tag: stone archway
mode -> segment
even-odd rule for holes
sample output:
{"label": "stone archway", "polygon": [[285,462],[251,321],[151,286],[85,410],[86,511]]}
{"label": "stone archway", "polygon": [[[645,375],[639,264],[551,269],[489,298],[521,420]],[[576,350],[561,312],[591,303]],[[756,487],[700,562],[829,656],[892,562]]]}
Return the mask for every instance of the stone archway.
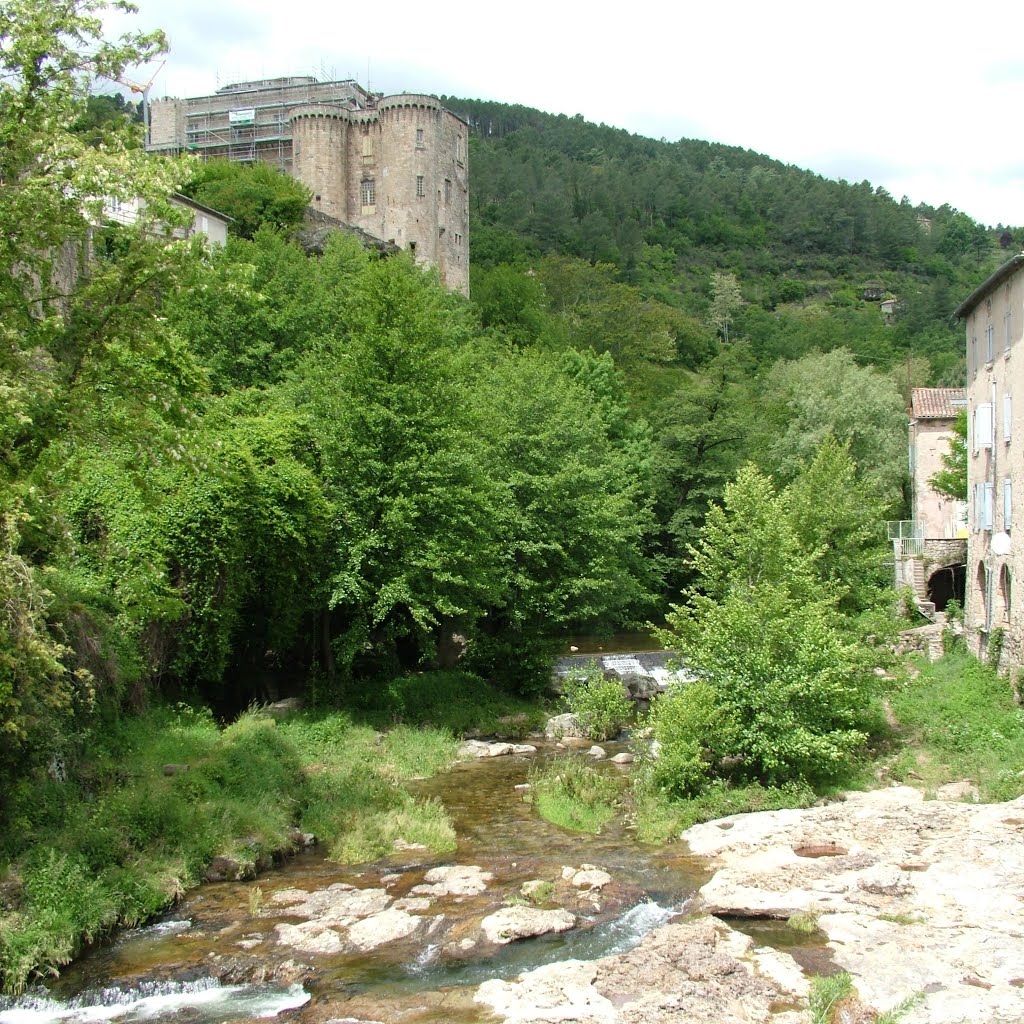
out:
{"label": "stone archway", "polygon": [[958,601],[962,608],[965,597],[966,566],[960,563],[944,566],[933,571],[927,580],[927,588],[928,600],[934,603],[935,611],[945,611],[948,601],[953,598]]}

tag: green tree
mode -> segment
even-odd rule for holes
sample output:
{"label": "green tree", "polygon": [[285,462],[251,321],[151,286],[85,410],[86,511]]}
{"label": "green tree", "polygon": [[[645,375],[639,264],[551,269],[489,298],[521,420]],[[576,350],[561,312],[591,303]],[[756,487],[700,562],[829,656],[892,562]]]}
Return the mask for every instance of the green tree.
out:
{"label": "green tree", "polygon": [[671,582],[678,587],[686,574],[685,561],[688,547],[695,542],[710,503],[719,499],[727,482],[732,479],[745,456],[751,428],[756,414],[750,388],[753,366],[748,347],[741,341],[722,348],[700,374],[688,374],[676,390],[659,404],[652,415],[654,437],[657,442],[652,455],[657,516],[664,529],[663,550],[672,565]]}
{"label": "green tree", "polygon": [[[769,479],[748,464],[726,488],[723,505],[710,508],[698,545],[691,551],[698,579],[667,618],[669,628],[661,638],[678,649],[683,659],[713,692],[713,700],[701,690],[702,708],[676,717],[693,724],[696,734],[680,733],[690,752],[680,760],[692,774],[694,744],[737,759],[744,774],[776,784],[792,779],[821,779],[837,775],[866,736],[859,721],[870,695],[872,650],[837,610],[835,592],[822,578],[817,565],[819,552],[805,550],[795,527],[788,496],[777,492]],[[685,788],[693,788],[694,780],[688,775]]]}
{"label": "green tree", "polygon": [[464,307],[405,259],[371,262],[353,240],[340,238],[334,245],[347,253],[354,272],[349,281],[348,307],[335,339],[328,339],[305,359],[295,377],[294,394],[319,450],[326,491],[334,507],[334,527],[328,575],[328,598],[337,635],[333,648],[342,670],[351,670],[358,662],[394,672],[402,660],[412,667],[434,656],[441,630],[474,623],[498,587],[494,528],[494,482],[486,469],[476,425],[469,419],[468,382],[460,352],[469,340],[471,326]]}
{"label": "green tree", "polygon": [[226,160],[214,160],[202,164],[187,183],[182,186],[182,191],[197,201],[231,217],[230,231],[244,238],[251,238],[260,227],[265,225],[281,230],[292,228],[300,224],[312,198],[310,190],[301,182],[264,162],[242,164]]}
{"label": "green tree", "polygon": [[657,583],[654,567],[643,556],[647,537],[652,525],[646,488],[628,438],[616,438],[614,402],[609,405],[596,393],[605,361],[585,359],[574,367],[572,380],[550,354],[528,351],[503,356],[481,372],[476,392],[478,428],[485,441],[487,464],[499,491],[494,523],[500,561],[501,587],[484,620],[473,656],[481,666],[521,685],[546,686],[550,669],[543,641],[571,626],[593,627],[616,622],[647,603]]}
{"label": "green tree", "polygon": [[708,314],[709,321],[718,333],[723,342],[728,344],[730,340],[730,331],[736,311],[742,304],[742,296],[735,275],[728,273],[717,272],[712,275],[712,298]]}
{"label": "green tree", "polygon": [[906,413],[898,390],[892,379],[876,370],[859,366],[849,351],[838,349],[824,353],[813,353],[795,361],[779,361],[768,374],[762,393],[760,427],[761,462],[784,480],[790,480],[808,463],[830,435],[847,448],[859,474],[888,505],[897,502],[906,473]]}
{"label": "green tree", "polygon": [[829,436],[784,492],[791,521],[802,550],[812,554],[818,578],[830,587],[840,613],[855,615],[885,607],[891,603],[891,576],[885,561],[892,556],[884,541],[883,526],[886,506],[870,483],[857,477],[857,468],[847,448]]}
{"label": "green tree", "polygon": [[[176,223],[168,197],[188,167],[148,158],[138,149],[136,132],[128,122],[113,123],[99,147],[75,129],[86,112],[89,89],[95,77],[118,78],[127,65],[144,62],[166,47],[162,33],[129,33],[113,41],[102,36],[102,12],[109,6],[131,11],[128,3],[11,0],[0,7],[0,341],[0,506],[5,510],[2,531],[3,622],[0,635],[0,726],[6,740],[0,791],[7,790],[10,773],[26,774],[70,740],[75,714],[90,706],[94,685],[66,641],[75,631],[67,615],[56,621],[68,577],[59,564],[65,527],[55,513],[55,488],[75,482],[65,460],[69,452],[100,439],[130,438],[142,463],[188,418],[187,397],[197,382],[192,361],[172,332],[153,317],[161,295],[174,285],[176,270],[193,255],[189,246],[164,246],[147,238]],[[107,202],[143,200],[146,207],[136,227],[111,232],[107,247],[100,227]],[[99,256],[84,276],[79,270],[90,238]]]}
{"label": "green tree", "polygon": [[940,454],[942,469],[928,479],[929,486],[937,492],[963,502],[968,501],[967,416],[967,409],[962,409],[957,413],[948,442],[948,451]]}

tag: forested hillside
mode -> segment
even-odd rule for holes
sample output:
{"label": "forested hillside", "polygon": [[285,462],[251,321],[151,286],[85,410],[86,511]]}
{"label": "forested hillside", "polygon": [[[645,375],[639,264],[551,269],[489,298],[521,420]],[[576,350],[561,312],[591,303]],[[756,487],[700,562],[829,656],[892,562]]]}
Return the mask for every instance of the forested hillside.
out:
{"label": "forested hillside", "polygon": [[[1000,257],[1000,247],[1014,244],[1014,231],[988,230],[947,205],[937,208],[898,201],[870,183],[836,182],[744,149],[698,140],[654,141],[613,128],[517,106],[447,97],[445,102],[469,121],[471,132],[474,285],[486,288],[489,273],[499,265],[530,265],[555,254],[613,267],[615,281],[635,287],[644,299],[666,304],[699,319],[707,318],[715,272],[735,274],[746,304],[737,313],[736,332],[748,338],[759,361],[842,345],[878,367],[910,356],[930,360],[914,371],[920,383],[958,383],[960,376],[961,339],[948,318],[956,303]],[[893,323],[884,322],[877,311],[883,295],[898,300]],[[695,359],[693,340],[676,329],[679,357]]]}

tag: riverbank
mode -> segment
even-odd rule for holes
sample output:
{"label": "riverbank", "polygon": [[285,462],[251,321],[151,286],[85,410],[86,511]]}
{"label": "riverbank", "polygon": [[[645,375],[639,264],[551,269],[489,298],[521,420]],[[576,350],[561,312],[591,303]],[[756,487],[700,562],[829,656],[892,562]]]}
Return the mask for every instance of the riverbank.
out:
{"label": "riverbank", "polygon": [[[84,948],[120,926],[135,926],[171,906],[200,881],[247,880],[315,840],[335,862],[372,861],[404,843],[440,852],[454,848],[456,835],[439,801],[413,797],[405,784],[449,768],[456,756],[453,728],[491,727],[502,714],[519,715],[511,729],[527,728],[540,712],[500,694],[465,673],[434,674],[384,686],[357,723],[348,712],[306,713],[285,705],[280,721],[266,709],[247,712],[222,729],[208,711],[185,706],[161,707],[110,724],[73,766],[60,764],[19,793],[8,795],[9,820],[0,849],[0,988],[7,993],[22,991],[32,978],[54,976]],[[393,726],[384,733],[365,721]],[[428,717],[441,725],[420,726]]]}

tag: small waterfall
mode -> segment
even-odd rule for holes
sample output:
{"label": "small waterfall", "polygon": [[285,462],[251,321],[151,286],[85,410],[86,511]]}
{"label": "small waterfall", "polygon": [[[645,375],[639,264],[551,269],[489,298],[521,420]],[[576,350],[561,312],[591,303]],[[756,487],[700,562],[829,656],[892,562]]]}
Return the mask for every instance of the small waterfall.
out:
{"label": "small waterfall", "polygon": [[633,907],[619,917],[589,930],[566,934],[561,954],[562,959],[592,960],[611,955],[617,955],[627,952],[640,943],[645,936],[677,914],[677,909],[664,907],[654,902],[643,902]]}
{"label": "small waterfall", "polygon": [[0,1024],[50,1024],[55,1021],[73,1024],[90,1024],[110,1021],[129,1022],[166,1020],[185,1008],[194,1011],[190,1019],[205,1024],[213,1024],[242,1017],[273,1017],[283,1011],[304,1005],[310,998],[300,984],[285,989],[268,986],[223,986],[217,979],[207,978],[188,982],[147,982],[131,988],[108,988],[86,991],[66,1002],[58,1001],[41,992],[12,999],[0,999]]}

